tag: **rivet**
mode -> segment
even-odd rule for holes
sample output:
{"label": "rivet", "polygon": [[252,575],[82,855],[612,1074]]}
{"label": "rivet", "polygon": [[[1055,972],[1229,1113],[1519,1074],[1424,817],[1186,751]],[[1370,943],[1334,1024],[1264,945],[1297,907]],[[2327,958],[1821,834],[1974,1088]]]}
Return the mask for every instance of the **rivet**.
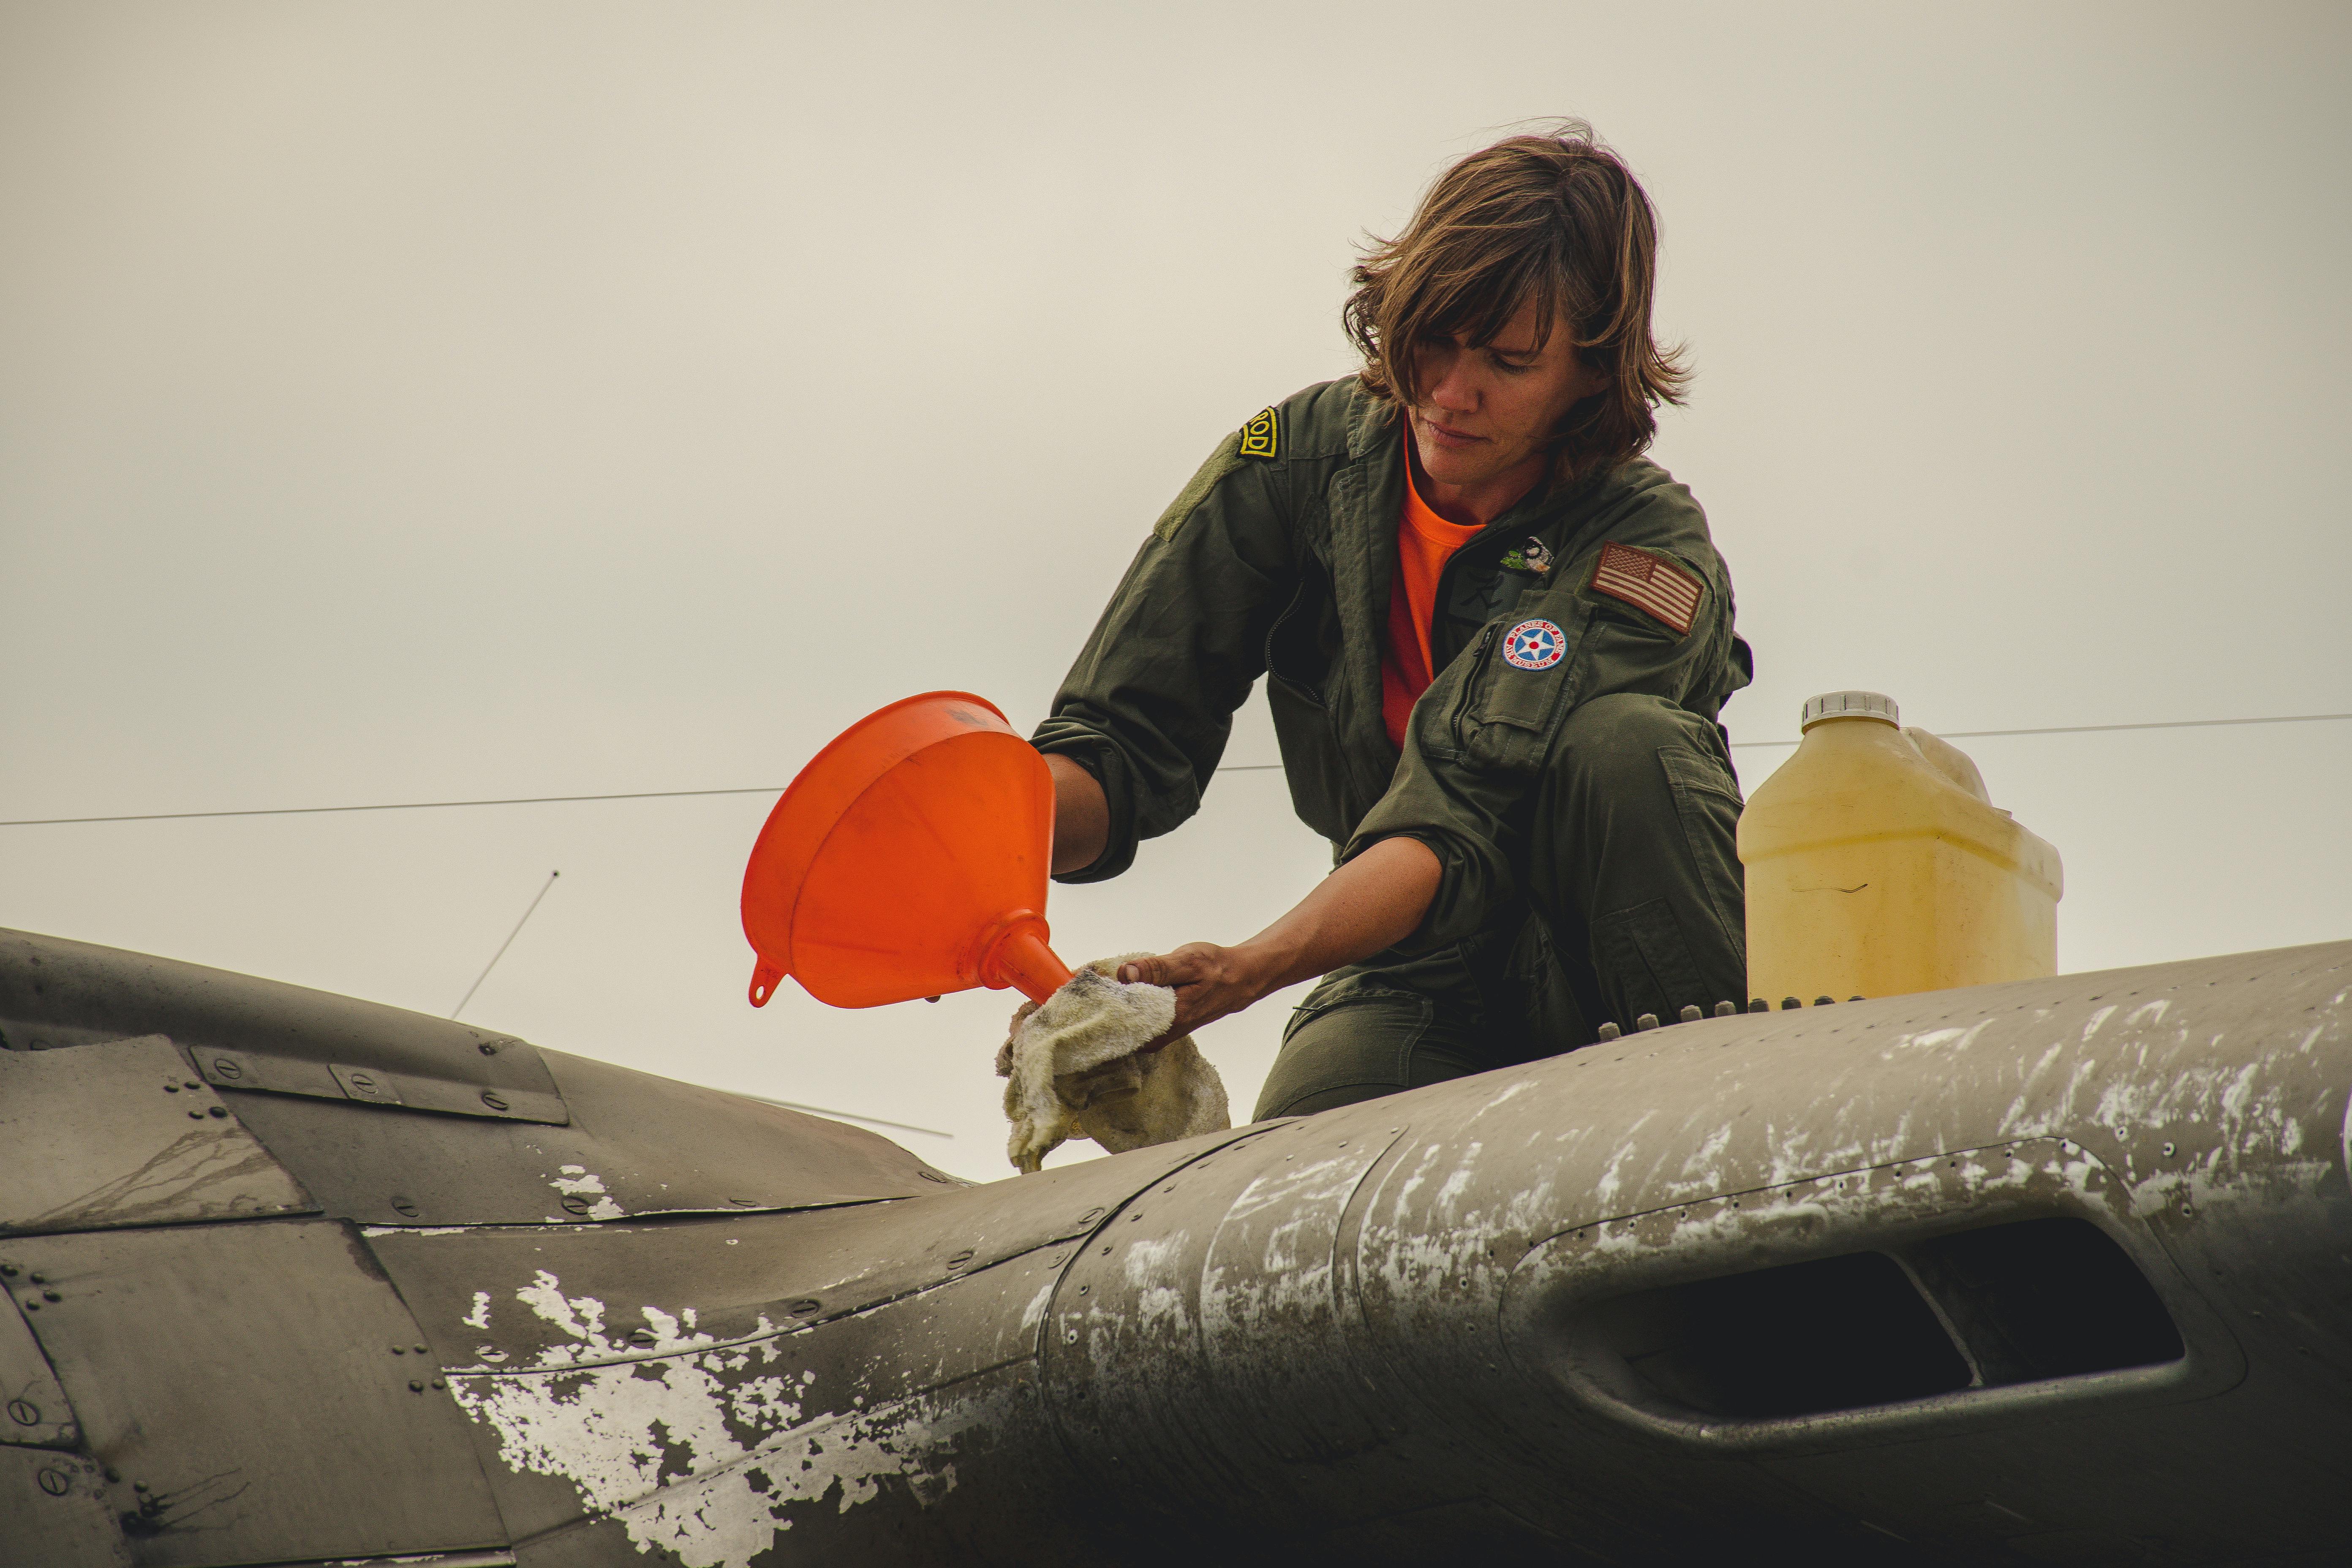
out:
{"label": "rivet", "polygon": [[226,1109],[223,1106],[215,1104],[208,1109],[210,1116],[220,1119],[226,1119],[229,1114]]}
{"label": "rivet", "polygon": [[1087,1285],[1083,1284],[1078,1287],[1077,1293],[1081,1295],[1088,1293],[1090,1288]]}
{"label": "rivet", "polygon": [[184,1080],[184,1087],[192,1090],[200,1089],[204,1087],[200,1080]]}
{"label": "rivet", "polygon": [[480,1043],[478,1047],[480,1054],[490,1056],[497,1054],[499,1047],[496,1043],[485,1041]]}
{"label": "rivet", "polygon": [[421,1393],[425,1385],[422,1380],[411,1379],[408,1384],[409,1388],[413,1391]]}
{"label": "rivet", "polygon": [[168,1084],[163,1086],[164,1092],[176,1094],[180,1092],[179,1086],[175,1084]]}
{"label": "rivet", "polygon": [[120,1483],[121,1476],[119,1470],[110,1467],[104,1471],[106,1480],[110,1483]]}
{"label": "rivet", "polygon": [[2172,1142],[2168,1142],[2161,1145],[2161,1153],[2167,1157],[2174,1156],[2176,1145]]}
{"label": "rivet", "polygon": [[66,1472],[54,1468],[43,1468],[38,1475],[38,1483],[42,1490],[51,1496],[64,1496],[70,1488],[70,1478]]}
{"label": "rivet", "polygon": [[427,1346],[424,1344],[417,1344],[413,1347],[415,1353],[421,1355],[428,1353]]}
{"label": "rivet", "polygon": [[58,1302],[62,1300],[60,1295],[56,1289],[47,1289],[43,1292],[43,1299],[47,1301],[53,1303]]}
{"label": "rivet", "polygon": [[36,1270],[27,1276],[29,1282],[36,1285],[43,1285],[48,1282],[45,1274]]}
{"label": "rivet", "polygon": [[390,1349],[391,1353],[397,1356],[405,1354],[405,1347],[399,1345],[392,1345]]}
{"label": "rivet", "polygon": [[15,1265],[0,1264],[0,1277],[13,1278],[19,1272]]}
{"label": "rivet", "polygon": [[1679,1011],[1679,1022],[1685,1023],[1699,1021],[1704,1016],[1701,1008],[1695,1005],[1686,1005]]}
{"label": "rivet", "polygon": [[132,1482],[134,1492],[143,1494],[150,1489],[148,1484],[143,1482]]}
{"label": "rivet", "polygon": [[29,1426],[39,1424],[41,1417],[39,1408],[26,1400],[18,1399],[10,1401],[6,1407],[9,1417],[18,1425]]}
{"label": "rivet", "polygon": [[28,1311],[37,1311],[40,1308],[41,1302],[36,1298],[26,1298],[24,1303],[25,1310]]}
{"label": "rivet", "polygon": [[480,1096],[481,1101],[488,1107],[493,1110],[503,1111],[509,1109],[509,1102],[495,1091],[484,1090]]}
{"label": "rivet", "polygon": [[1637,1033],[1657,1029],[1660,1026],[1656,1014],[1645,1013],[1639,1016],[1635,1021]]}
{"label": "rivet", "polygon": [[1112,1247],[1106,1245],[1101,1249],[1102,1256],[1109,1256],[1112,1251]]}
{"label": "rivet", "polygon": [[446,1380],[437,1377],[432,1380],[432,1386],[436,1389],[443,1389],[446,1387]]}
{"label": "rivet", "polygon": [[1078,1332],[1075,1328],[1066,1331],[1066,1342],[1076,1343],[1079,1337]]}
{"label": "rivet", "polygon": [[192,1110],[187,1112],[188,1118],[202,1121],[205,1113],[199,1110]]}

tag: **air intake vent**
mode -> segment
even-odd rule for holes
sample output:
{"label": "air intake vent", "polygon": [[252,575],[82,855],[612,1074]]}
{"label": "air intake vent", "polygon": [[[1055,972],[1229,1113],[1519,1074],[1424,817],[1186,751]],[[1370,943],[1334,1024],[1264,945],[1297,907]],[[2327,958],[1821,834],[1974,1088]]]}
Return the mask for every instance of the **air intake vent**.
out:
{"label": "air intake vent", "polygon": [[1616,1299],[1586,1313],[1574,1337],[1617,1358],[1664,1404],[1723,1419],[1769,1419],[1895,1405],[1947,1394],[2175,1361],[2184,1354],[2180,1336],[2150,1286],[2116,1243],[2084,1220],[2048,1218],[1957,1233],[1904,1248],[1858,1253],[1672,1286]]}

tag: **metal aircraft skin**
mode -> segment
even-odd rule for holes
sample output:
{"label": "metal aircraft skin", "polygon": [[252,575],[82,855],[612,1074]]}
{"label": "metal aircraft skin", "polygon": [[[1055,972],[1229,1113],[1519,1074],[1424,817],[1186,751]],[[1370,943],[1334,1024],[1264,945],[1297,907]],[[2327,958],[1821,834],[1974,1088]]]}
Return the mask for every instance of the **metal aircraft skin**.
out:
{"label": "metal aircraft skin", "polygon": [[1696,1022],[1357,1106],[972,1186],[869,1132],[389,1007],[51,937],[0,932],[0,1560],[13,1568],[204,1568],[397,1558],[456,1568],[728,1568],[818,1563],[2338,1563],[2352,1547],[2352,1205],[2345,1147],[2352,1078],[2352,942]]}

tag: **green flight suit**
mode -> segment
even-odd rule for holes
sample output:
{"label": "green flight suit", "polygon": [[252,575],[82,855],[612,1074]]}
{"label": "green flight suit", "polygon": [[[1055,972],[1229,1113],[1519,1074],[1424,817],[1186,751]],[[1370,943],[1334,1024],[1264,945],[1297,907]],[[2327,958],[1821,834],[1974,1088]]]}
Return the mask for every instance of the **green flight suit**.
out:
{"label": "green flight suit", "polygon": [[[1296,813],[1347,858],[1386,837],[1412,836],[1439,857],[1442,884],[1422,928],[1396,948],[1325,977],[1294,1015],[1256,1114],[1300,1114],[1587,1045],[1601,1024],[1741,998],[1745,988],[1743,879],[1732,840],[1740,802],[1717,712],[1751,676],[1727,572],[1690,493],[1646,458],[1525,498],[1456,552],[1441,577],[1432,636],[1436,680],[1415,706],[1402,756],[1382,723],[1381,657],[1406,470],[1400,416],[1347,378],[1304,390],[1226,438],[1160,517],[1033,737],[1040,751],[1070,756],[1102,783],[1111,824],[1105,851],[1063,881],[1103,880],[1129,868],[1139,843],[1188,819],[1223,752],[1233,713],[1263,674]],[[1594,587],[1605,544],[1615,564],[1656,573],[1664,593]]]}

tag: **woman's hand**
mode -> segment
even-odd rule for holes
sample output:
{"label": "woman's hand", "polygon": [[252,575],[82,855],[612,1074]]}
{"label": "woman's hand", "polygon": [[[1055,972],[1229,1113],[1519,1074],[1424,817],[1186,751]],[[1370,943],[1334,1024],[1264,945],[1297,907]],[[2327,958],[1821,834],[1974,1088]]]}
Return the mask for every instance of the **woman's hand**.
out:
{"label": "woman's hand", "polygon": [[1199,942],[1120,965],[1118,980],[1172,987],[1176,993],[1175,1025],[1156,1047],[1244,1008],[1270,993],[1369,957],[1407,937],[1419,926],[1438,888],[1442,868],[1434,852],[1410,837],[1381,841],[1331,873],[1293,910],[1248,942],[1231,948]]}
{"label": "woman's hand", "polygon": [[1124,983],[1140,983],[1171,987],[1176,991],[1176,1018],[1168,1034],[1154,1046],[1184,1036],[1222,1017],[1246,1008],[1274,987],[1263,954],[1253,954],[1248,945],[1234,949],[1197,942],[1163,954],[1129,962],[1119,968],[1118,978]]}

